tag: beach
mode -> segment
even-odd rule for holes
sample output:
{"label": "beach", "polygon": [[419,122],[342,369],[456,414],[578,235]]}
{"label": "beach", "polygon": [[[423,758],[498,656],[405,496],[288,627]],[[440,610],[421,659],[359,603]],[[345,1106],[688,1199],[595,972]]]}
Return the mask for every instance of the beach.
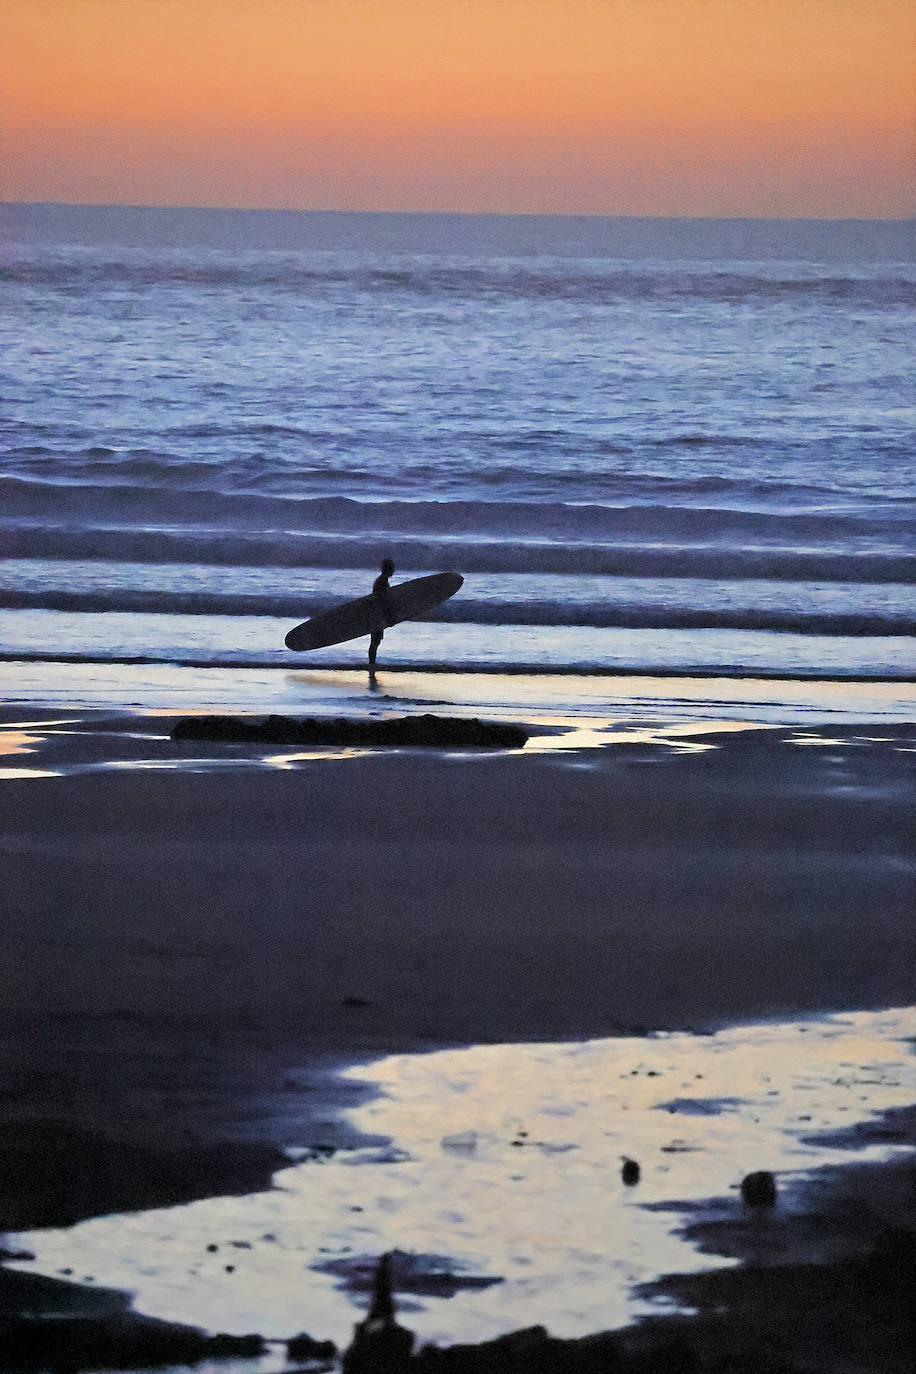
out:
{"label": "beach", "polygon": [[[3,1020],[5,1153],[21,1170],[6,1199],[9,1231],[18,1233],[218,1194],[261,1193],[297,1149],[359,1150],[369,1138],[346,1115],[380,1090],[358,1065],[466,1046],[580,1043],[684,1035],[710,1038],[732,1027],[910,1007],[914,988],[912,801],[914,729],[906,724],[783,725],[731,720],[682,722],[677,730],[606,720],[601,744],[577,721],[538,723],[523,750],[302,750],[171,740],[176,714],[72,710],[64,716],[47,708],[5,711],[2,843],[6,876]],[[912,1145],[912,1126],[899,1123],[893,1150]],[[444,1100],[422,1102],[424,1114],[445,1113]],[[874,1241],[874,1217],[860,1229],[863,1245]]]}
{"label": "beach", "polygon": [[[0,1158],[3,1168],[0,1311],[7,1371],[198,1366],[208,1374],[288,1374],[319,1348],[285,1344],[302,1330],[344,1351],[365,1313],[380,1255],[390,1254],[398,1321],[460,1371],[686,1370],[856,1374],[909,1369],[901,1275],[913,1236],[913,764],[916,735],[912,414],[903,404],[916,284],[911,223],[292,212],[10,204],[0,206],[0,334],[5,405],[0,420],[0,849],[5,957],[0,963]],[[394,581],[453,570],[461,589],[423,618],[387,628],[371,680],[364,637],[297,654],[286,643],[295,624],[368,593],[384,559]],[[209,716],[265,725],[261,743],[207,736]],[[765,1201],[746,1202],[741,1184],[757,1175]]]}

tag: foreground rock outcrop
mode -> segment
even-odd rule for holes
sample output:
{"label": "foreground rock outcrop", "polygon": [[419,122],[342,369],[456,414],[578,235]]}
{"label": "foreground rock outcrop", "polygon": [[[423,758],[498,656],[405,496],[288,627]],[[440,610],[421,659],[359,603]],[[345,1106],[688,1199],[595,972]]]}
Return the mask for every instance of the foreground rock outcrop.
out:
{"label": "foreground rock outcrop", "polygon": [[[665,1279],[644,1291],[664,1294],[695,1310],[695,1316],[655,1316],[627,1329],[571,1339],[555,1338],[540,1324],[474,1345],[427,1346],[413,1354],[414,1334],[397,1323],[388,1259],[380,1264],[367,1317],[355,1326],[354,1339],[343,1358],[344,1374],[601,1374],[810,1374],[811,1369],[854,1369],[876,1374],[910,1374],[916,1349],[916,1325],[912,1281],[916,1256],[916,1234],[904,1227],[885,1230],[865,1253],[831,1264],[743,1266]],[[84,1371],[143,1369],[160,1364],[193,1365],[205,1360],[256,1358],[266,1345],[261,1336],[208,1336],[199,1330],[143,1317],[128,1310],[128,1296],[0,1268],[0,1371],[4,1374],[80,1374]],[[288,1359],[306,1361],[303,1371],[339,1369],[333,1344],[302,1334],[287,1343]],[[75,1310],[90,1307],[93,1316],[69,1316],[68,1290]],[[26,1307],[46,1309],[45,1315],[23,1315]]]}
{"label": "foreground rock outcrop", "polygon": [[214,715],[182,717],[171,731],[172,740],[185,740],[236,743],[293,744],[324,746],[363,746],[518,749],[526,743],[529,735],[521,726],[425,714],[377,720],[296,718],[271,715],[262,720],[239,716]]}

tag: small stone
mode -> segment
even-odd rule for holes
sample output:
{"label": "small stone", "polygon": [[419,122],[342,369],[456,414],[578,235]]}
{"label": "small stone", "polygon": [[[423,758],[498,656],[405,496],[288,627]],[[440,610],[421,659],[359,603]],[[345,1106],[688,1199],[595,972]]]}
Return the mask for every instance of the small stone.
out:
{"label": "small stone", "polygon": [[623,1183],[628,1186],[632,1186],[638,1183],[640,1178],[641,1172],[638,1162],[628,1157],[624,1157],[621,1173]]}
{"label": "small stone", "polygon": [[757,1171],[745,1176],[740,1185],[742,1199],[749,1207],[771,1207],[775,1205],[777,1194],[776,1182],[773,1174],[768,1171]]}
{"label": "small stone", "polygon": [[321,1341],[312,1338],[308,1333],[302,1332],[290,1339],[286,1343],[287,1358],[291,1360],[330,1360],[334,1358],[337,1352],[334,1342],[329,1340]]}

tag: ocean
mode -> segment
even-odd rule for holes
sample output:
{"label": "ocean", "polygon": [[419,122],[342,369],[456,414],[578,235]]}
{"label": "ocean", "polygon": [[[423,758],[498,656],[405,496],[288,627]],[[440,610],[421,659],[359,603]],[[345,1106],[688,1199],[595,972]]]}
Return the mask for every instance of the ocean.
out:
{"label": "ocean", "polygon": [[90,703],[104,696],[105,671],[132,664],[138,699],[151,705],[179,669],[253,669],[251,701],[275,699],[264,681],[288,682],[290,672],[363,669],[366,640],[298,656],[283,647],[285,630],[319,610],[368,590],[383,555],[395,559],[398,579],[448,569],[465,575],[463,590],[429,619],[388,631],[379,664],[398,670],[573,679],[634,674],[900,682],[916,675],[912,586],[916,477],[909,334],[916,295],[916,240],[911,222],[723,221],[275,212],[0,205],[0,640],[9,696],[36,700],[39,665]]}

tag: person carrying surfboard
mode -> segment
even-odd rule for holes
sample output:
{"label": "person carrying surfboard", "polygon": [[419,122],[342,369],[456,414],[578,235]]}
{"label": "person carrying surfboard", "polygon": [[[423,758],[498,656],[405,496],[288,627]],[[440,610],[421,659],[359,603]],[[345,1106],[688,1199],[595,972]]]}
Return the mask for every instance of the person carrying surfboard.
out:
{"label": "person carrying surfboard", "polygon": [[285,646],[297,653],[323,648],[372,635],[376,649],[387,626],[421,618],[454,595],[463,584],[462,575],[446,572],[417,577],[390,587],[388,580],[394,569],[393,559],[386,559],[382,565],[382,574],[376,581],[374,590],[363,596],[323,610],[290,630],[284,637]]}
{"label": "person carrying surfboard", "polygon": [[[379,604],[384,618],[385,628],[395,624],[397,619],[390,593],[389,579],[395,571],[395,564],[391,558],[386,557],[382,560],[380,574],[373,583],[372,595]],[[370,670],[375,667],[377,651],[384,634],[384,628],[378,628],[371,632],[368,656]]]}

